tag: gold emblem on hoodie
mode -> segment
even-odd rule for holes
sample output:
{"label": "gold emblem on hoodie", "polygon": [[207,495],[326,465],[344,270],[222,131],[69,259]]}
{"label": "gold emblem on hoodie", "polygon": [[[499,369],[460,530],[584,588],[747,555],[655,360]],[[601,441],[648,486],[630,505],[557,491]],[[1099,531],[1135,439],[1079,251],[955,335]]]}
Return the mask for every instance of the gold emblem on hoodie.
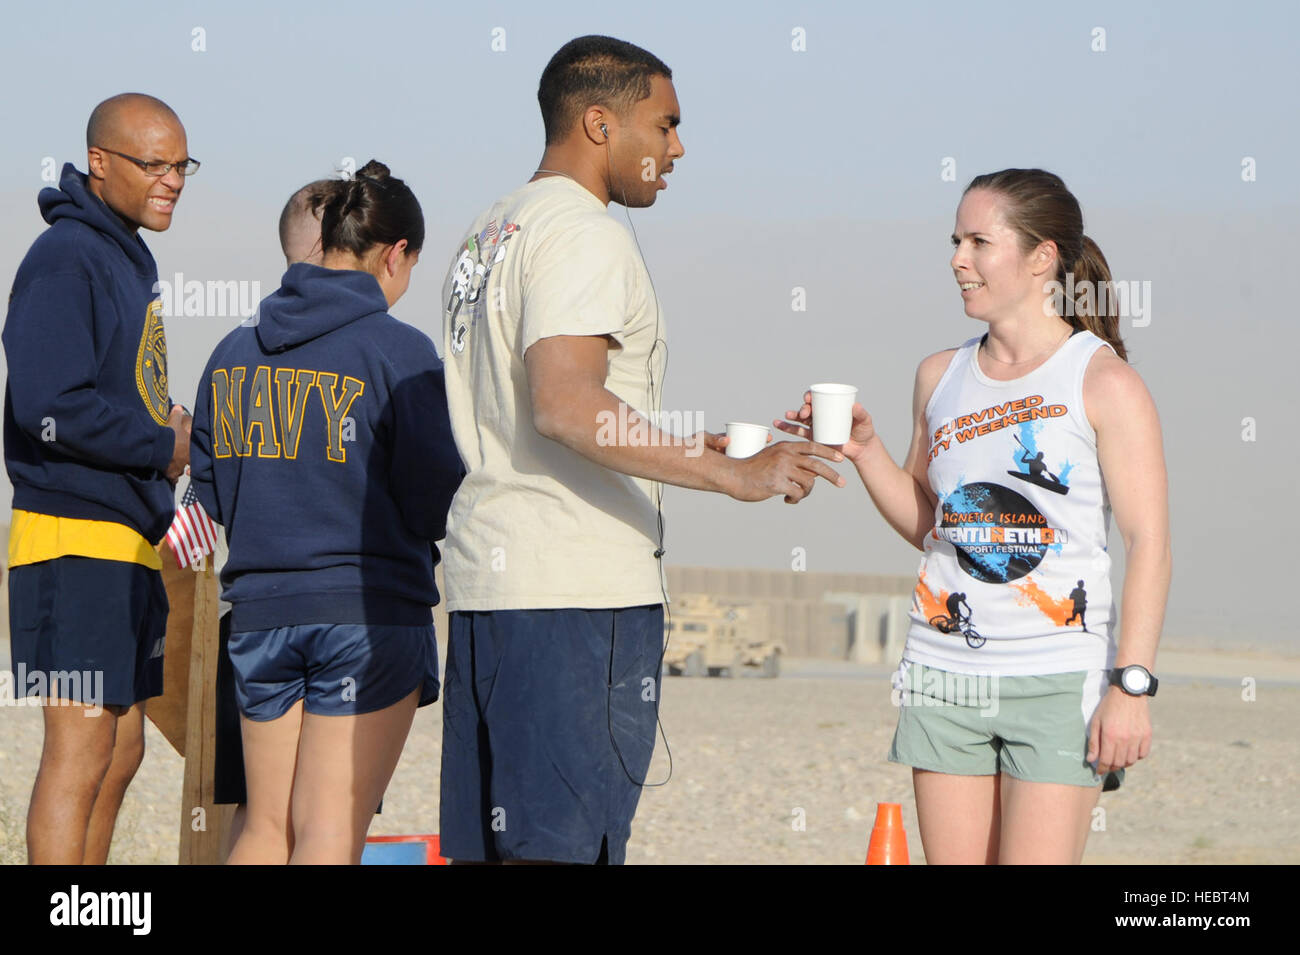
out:
{"label": "gold emblem on hoodie", "polygon": [[137,355],[136,381],[139,392],[153,419],[160,425],[167,425],[170,410],[167,369],[167,350],[162,315],[162,302],[154,299],[147,307],[144,328]]}

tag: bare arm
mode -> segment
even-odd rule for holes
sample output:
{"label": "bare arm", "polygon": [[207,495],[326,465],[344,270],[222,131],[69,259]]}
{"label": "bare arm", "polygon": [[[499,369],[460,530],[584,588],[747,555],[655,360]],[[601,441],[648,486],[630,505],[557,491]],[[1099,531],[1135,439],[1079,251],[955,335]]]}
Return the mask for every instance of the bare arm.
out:
{"label": "bare arm", "polygon": [[535,429],[544,437],[554,440],[595,463],[618,472],[671,485],[725,493],[740,500],[757,501],[780,494],[791,504],[808,495],[818,475],[841,487],[844,480],[823,460],[842,460],[839,452],[826,446],[801,442],[778,442],[748,459],[731,459],[694,439],[687,442],[666,435],[647,420],[644,425],[648,440],[643,444],[622,444],[602,439],[621,415],[626,415],[629,435],[642,419],[606,387],[608,338],[601,336],[554,336],[537,340],[524,355]]}
{"label": "bare arm", "polygon": [[[1153,671],[1164,616],[1172,568],[1167,483],[1160,424],[1154,402],[1136,370],[1102,348],[1093,357],[1084,378],[1084,407],[1097,435],[1098,460],[1104,478],[1116,524],[1125,544],[1126,564],[1116,668],[1137,663]],[[1090,730],[1089,759],[1098,758],[1098,772],[1130,765],[1150,752],[1151,734],[1147,697],[1130,697],[1117,687],[1111,687],[1099,708]]]}
{"label": "bare arm", "polygon": [[1115,522],[1125,544],[1126,560],[1117,666],[1137,664],[1153,670],[1164,616],[1172,568],[1167,479],[1160,424],[1155,404],[1136,370],[1104,350],[1094,358],[1084,378],[1084,406],[1097,433],[1098,461],[1105,481]]}
{"label": "bare arm", "polygon": [[[911,445],[902,467],[895,464],[876,432],[870,416],[861,404],[854,404],[851,440],[841,447],[846,457],[853,462],[873,502],[886,521],[905,539],[918,549],[924,549],[924,537],[934,527],[934,511],[938,501],[929,484],[927,470],[930,445],[925,410],[933,391],[952,357],[954,349],[928,356],[918,367],[914,388],[912,415],[914,425]],[[786,412],[787,422],[775,422],[782,431],[811,438],[811,396],[806,391],[802,407],[796,412]]]}

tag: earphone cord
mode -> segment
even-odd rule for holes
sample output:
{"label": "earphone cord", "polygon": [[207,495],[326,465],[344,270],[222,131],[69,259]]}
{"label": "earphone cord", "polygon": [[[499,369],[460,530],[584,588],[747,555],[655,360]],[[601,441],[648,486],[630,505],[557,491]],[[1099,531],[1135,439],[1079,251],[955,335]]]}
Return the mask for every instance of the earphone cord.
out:
{"label": "earphone cord", "polygon": [[[657,731],[663,739],[669,763],[667,776],[662,781],[651,783],[645,779],[637,780],[630,772],[613,732],[610,696],[607,694],[607,725],[611,742],[625,775],[635,785],[645,788],[664,786],[672,779],[673,763],[671,749],[660,716],[664,663],[667,647],[672,635],[671,612],[666,587],[663,567],[665,524],[662,508],[662,483],[655,481],[650,483],[657,516],[658,546],[654,554],[657,561],[666,623],[664,638],[656,672],[655,715]],[[648,398],[658,419],[652,423],[658,428],[662,419],[659,403],[659,391],[654,382],[654,359],[659,347],[663,345],[663,360],[660,371],[660,382],[667,373],[668,350],[666,341],[660,338],[660,314],[656,290],[628,209],[625,188],[620,184],[626,217],[650,288],[655,315],[655,336],[646,364]],[[607,174],[613,177],[609,162],[608,131],[602,128],[605,134]],[[612,695],[613,645],[611,641],[611,683],[610,690]]]}

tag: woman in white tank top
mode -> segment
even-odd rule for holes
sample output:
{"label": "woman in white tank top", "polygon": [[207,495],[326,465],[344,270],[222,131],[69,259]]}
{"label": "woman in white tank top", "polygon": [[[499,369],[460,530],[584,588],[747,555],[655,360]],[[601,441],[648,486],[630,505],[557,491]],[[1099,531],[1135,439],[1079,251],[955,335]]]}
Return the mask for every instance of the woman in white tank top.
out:
{"label": "woman in white tank top", "polygon": [[[1012,169],[978,177],[968,186],[957,212],[950,266],[967,315],[988,328],[961,345],[922,360],[914,383],[912,444],[901,468],[890,458],[862,405],[855,405],[852,438],[843,446],[881,515],[923,553],[907,643],[895,685],[924,671],[1003,687],[1005,706],[1026,733],[1076,733],[1064,742],[1020,738],[1014,722],[959,718],[971,708],[902,706],[892,759],[912,765],[919,823],[927,861],[934,863],[1079,862],[1103,780],[1146,756],[1152,743],[1148,698],[1171,572],[1166,478],[1159,421],[1153,400],[1123,348],[1107,262],[1084,230],[1079,205],[1059,178],[1041,170]],[[1121,616],[1116,615],[1110,589],[1107,533],[1112,511],[1127,553]],[[1059,730],[1060,704],[1038,703],[1039,688],[1074,687],[1073,724]],[[905,720],[937,720],[920,729],[926,756],[897,757]],[[810,438],[810,394],[778,427]],[[1029,768],[1047,747],[1053,747],[1075,775]],[[991,764],[968,758],[985,747]],[[1031,755],[1021,761],[1011,756],[1018,745]]]}

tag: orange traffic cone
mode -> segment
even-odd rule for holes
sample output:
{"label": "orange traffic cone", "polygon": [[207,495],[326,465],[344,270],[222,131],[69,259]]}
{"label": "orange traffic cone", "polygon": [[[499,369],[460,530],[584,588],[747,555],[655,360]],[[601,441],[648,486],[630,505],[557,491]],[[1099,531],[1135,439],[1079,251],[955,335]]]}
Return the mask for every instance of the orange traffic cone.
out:
{"label": "orange traffic cone", "polygon": [[901,804],[878,803],[877,813],[869,844],[866,860],[866,865],[908,865],[909,861],[906,837],[901,815]]}

